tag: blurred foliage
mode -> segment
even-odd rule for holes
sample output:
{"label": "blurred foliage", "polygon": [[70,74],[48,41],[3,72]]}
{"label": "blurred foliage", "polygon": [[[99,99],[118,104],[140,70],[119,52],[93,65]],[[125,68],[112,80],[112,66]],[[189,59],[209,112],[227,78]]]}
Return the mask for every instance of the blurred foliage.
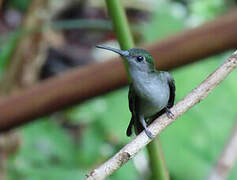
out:
{"label": "blurred foliage", "polygon": [[[8,174],[9,180],[29,180],[48,179],[54,180],[67,179],[84,179],[86,174],[94,167],[109,158],[131,139],[126,137],[125,133],[130,117],[127,98],[127,88],[121,89],[86,102],[80,105],[70,108],[60,113],[74,128],[67,128],[58,120],[57,116],[44,117],[25,126],[20,128],[22,139],[22,143],[18,153],[11,157],[7,164]],[[231,127],[236,123],[237,91],[237,83],[236,85],[237,72],[235,71],[221,84],[212,92],[208,98],[187,112],[161,134],[162,143],[167,163],[172,179],[177,180],[181,179],[184,180],[192,179],[194,180],[205,179],[214,163],[231,131]],[[214,17],[220,13],[226,10],[224,1],[218,0],[202,0],[200,1],[191,1],[186,5],[182,4],[177,1],[163,1],[157,4],[156,10],[150,22],[147,22],[146,26],[141,25],[144,30],[144,34],[147,41],[154,41],[158,38],[162,38],[192,25],[197,24]],[[176,102],[182,98],[220,65],[231,52],[227,52],[200,62],[180,68],[172,72],[176,81],[177,91],[177,95]],[[114,180],[119,179],[138,179],[144,176],[138,168],[146,163],[144,162],[138,163],[134,160],[126,164],[109,178]],[[0,60],[0,70],[2,71],[6,66],[10,51],[15,45],[14,36],[10,36],[7,44],[1,49]],[[11,3],[24,11],[27,6],[28,0],[21,1],[11,0]],[[235,168],[232,173],[230,179],[234,179],[237,175],[237,169]],[[137,155],[143,156],[145,152],[144,150]]]}
{"label": "blurred foliage", "polygon": [[201,0],[197,1],[192,1],[189,5],[190,10],[192,14],[192,16],[196,16],[196,18],[200,19],[202,22],[207,20],[212,19],[216,17],[216,15],[223,13],[226,9],[227,8],[225,3],[226,3],[225,1],[221,0],[213,0],[215,1],[207,0]]}
{"label": "blurred foliage", "polygon": [[168,36],[168,35],[182,30],[185,26],[184,21],[187,9],[186,7],[181,4],[173,3],[169,3],[165,1],[160,1],[160,3],[157,3],[156,8],[157,9],[153,14],[153,16],[149,23],[145,26],[144,31],[146,39],[148,42],[157,40],[157,38],[161,39],[164,37]]}
{"label": "blurred foliage", "polygon": [[10,59],[15,48],[20,38],[21,34],[22,33],[15,32],[13,33],[12,33],[7,37],[9,37],[5,44],[2,45],[0,51],[0,79],[2,75],[2,74],[7,67]]}
{"label": "blurred foliage", "polygon": [[25,11],[27,10],[29,3],[33,0],[7,0],[8,5],[13,8],[16,8],[24,12]]}

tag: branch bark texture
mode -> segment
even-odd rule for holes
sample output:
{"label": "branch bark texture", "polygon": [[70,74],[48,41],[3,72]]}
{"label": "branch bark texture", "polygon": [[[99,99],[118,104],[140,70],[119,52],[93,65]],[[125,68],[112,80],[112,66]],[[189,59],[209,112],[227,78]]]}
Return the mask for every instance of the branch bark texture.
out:
{"label": "branch bark texture", "polygon": [[[237,51],[225,61],[223,65],[222,65],[196,88],[190,93],[175,105],[171,110],[174,115],[174,119],[169,119],[165,114],[160,117],[153,122],[149,127],[149,130],[153,133],[151,134],[157,135],[161,133],[167,126],[173,123],[176,119],[193,106],[198,103],[202,100],[206,98],[211,91],[237,67]],[[118,169],[125,163],[129,160],[139,151],[147,145],[151,140],[146,135],[144,131],[128,144],[124,146],[121,150],[110,159],[100,166],[92,171],[87,177],[88,180],[96,179],[97,180],[104,179]]]}
{"label": "branch bark texture", "polygon": [[[0,97],[0,132],[5,131],[30,121],[41,116],[57,111],[74,104],[79,103],[89,98],[91,98],[113,90],[126,85],[128,82],[125,69],[121,60],[116,59],[108,62],[99,63],[89,66],[75,69],[70,72],[58,76],[36,85],[29,89],[17,93],[8,97]],[[149,51],[150,51],[156,61],[157,66],[159,70],[169,70],[195,61],[205,57],[237,47],[237,11],[235,11],[230,14],[209,23],[163,40],[144,47]]]}

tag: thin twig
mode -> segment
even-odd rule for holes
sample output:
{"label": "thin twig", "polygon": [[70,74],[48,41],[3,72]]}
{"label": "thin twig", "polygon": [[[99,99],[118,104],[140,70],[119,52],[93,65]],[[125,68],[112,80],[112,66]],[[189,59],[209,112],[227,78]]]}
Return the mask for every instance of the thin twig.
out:
{"label": "thin twig", "polygon": [[206,179],[211,180],[223,180],[227,179],[237,159],[237,124],[236,124],[229,139],[227,144],[225,146],[215,166],[212,170],[208,178]]}
{"label": "thin twig", "polygon": [[[149,127],[149,130],[153,133],[151,134],[157,135],[161,133],[165,128],[176,120],[180,116],[189,109],[196,104],[207,97],[209,93],[237,67],[237,50],[233,55],[228,58],[219,68],[206,79],[195,89],[191,92],[174,106],[171,110],[174,115],[174,119],[169,119],[165,114],[160,117],[153,122]],[[133,157],[139,151],[143,148],[151,141],[143,131],[141,134],[136,137],[136,138],[126,145],[116,154],[114,156],[87,175],[87,179],[90,180],[96,179],[97,180],[104,179],[110,175],[119,168],[125,163]]]}

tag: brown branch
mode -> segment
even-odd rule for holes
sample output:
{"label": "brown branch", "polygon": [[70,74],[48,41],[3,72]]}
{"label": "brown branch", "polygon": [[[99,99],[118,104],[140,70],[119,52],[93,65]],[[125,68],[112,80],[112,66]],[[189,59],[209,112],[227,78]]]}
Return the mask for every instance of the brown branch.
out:
{"label": "brown branch", "polygon": [[236,162],[237,158],[237,124],[236,124],[229,139],[227,144],[225,146],[215,166],[212,170],[208,178],[206,179],[211,180],[223,180],[227,179],[233,167]]}
{"label": "brown branch", "polygon": [[[223,65],[222,65],[213,73],[206,79],[195,89],[175,105],[171,110],[174,115],[173,119],[168,118],[165,114],[160,117],[153,122],[149,127],[149,130],[153,133],[151,134],[157,135],[161,133],[165,128],[176,120],[180,116],[189,109],[196,104],[207,97],[209,93],[237,67],[237,50],[233,55],[226,60]],[[88,180],[96,179],[97,180],[104,179],[110,175],[119,168],[125,163],[129,160],[139,151],[147,145],[151,140],[143,131],[142,133],[129,143],[125,146],[116,154],[102,165],[92,171],[87,177]]]}
{"label": "brown branch", "polygon": [[[67,106],[75,104],[121,87],[127,84],[127,80],[126,73],[121,60],[116,59],[108,62],[99,63],[89,66],[75,69],[58,77],[53,78],[39,84],[31,88],[11,96],[0,99],[0,131],[4,131],[25,123],[39,117],[67,107]],[[195,29],[190,30],[148,46],[146,47],[152,54],[157,61],[157,67],[161,70],[166,70],[181,66],[211,55],[233,48],[237,46],[237,17],[237,10],[231,14],[209,23],[201,26]]]}
{"label": "brown branch", "polygon": [[237,22],[237,11],[232,11],[234,12],[228,14],[213,21],[205,24],[199,27],[189,30],[183,32],[177,35],[171,36],[170,37],[152,45],[146,47],[150,51],[157,61],[157,68],[167,70],[197,61],[208,56],[222,52],[225,50],[233,48],[234,50],[237,46],[236,39],[234,36],[236,36],[237,27],[232,24]]}

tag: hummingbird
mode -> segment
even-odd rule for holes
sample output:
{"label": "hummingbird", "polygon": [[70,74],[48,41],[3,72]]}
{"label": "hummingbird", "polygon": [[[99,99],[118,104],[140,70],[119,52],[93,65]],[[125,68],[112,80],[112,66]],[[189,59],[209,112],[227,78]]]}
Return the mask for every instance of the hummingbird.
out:
{"label": "hummingbird", "polygon": [[98,45],[95,47],[112,51],[119,54],[127,61],[129,75],[130,73],[131,81],[129,87],[128,97],[129,103],[129,109],[132,115],[131,119],[126,132],[127,136],[131,136],[132,132],[132,128],[133,126],[136,136],[144,130],[146,134],[149,138],[154,138],[154,135],[149,131],[148,126],[153,121],[160,116],[165,113],[166,113],[169,118],[173,118],[174,116],[170,109],[174,105],[175,93],[175,84],[174,80],[172,76],[169,72],[164,71],[160,71],[156,69],[153,58],[148,51],[138,48],[134,48],[127,50],[122,50]]}

